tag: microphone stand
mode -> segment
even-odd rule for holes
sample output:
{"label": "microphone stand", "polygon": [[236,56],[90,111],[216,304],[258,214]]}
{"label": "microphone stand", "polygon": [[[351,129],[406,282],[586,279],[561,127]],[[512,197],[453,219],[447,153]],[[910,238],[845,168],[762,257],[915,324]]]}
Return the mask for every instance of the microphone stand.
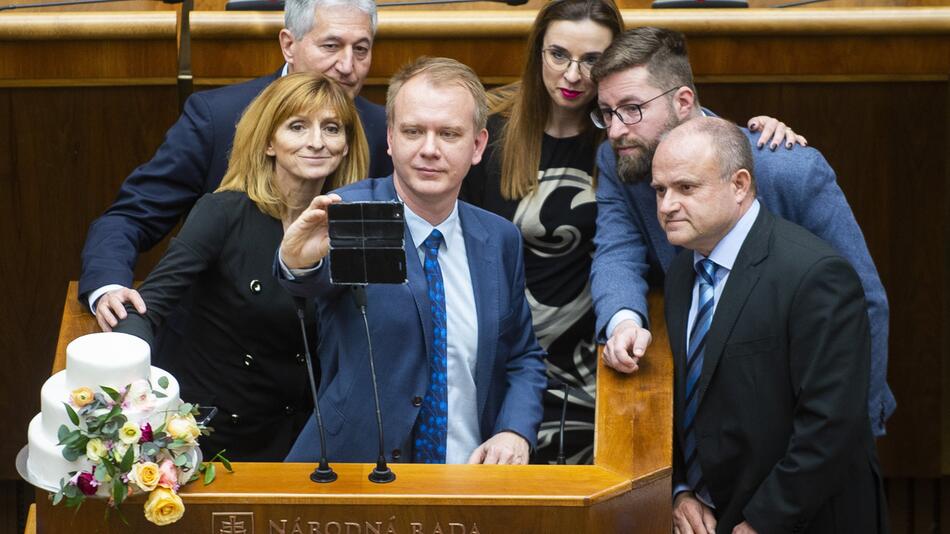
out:
{"label": "microphone stand", "polygon": [[356,304],[361,313],[365,327],[374,398],[379,439],[377,465],[367,478],[373,483],[388,483],[395,480],[396,476],[387,465],[385,455],[384,432],[383,428],[377,382],[371,338],[367,315],[366,285],[355,285],[353,288]]}
{"label": "microphone stand", "polygon": [[300,297],[294,297],[304,345],[304,351],[314,404],[314,410],[319,432],[320,446],[321,450],[319,464],[310,476],[311,481],[318,483],[328,483],[336,481],[338,476],[329,465],[326,455],[326,437],[317,395],[317,385],[315,381],[311,356],[305,323],[305,309],[307,300]]}
{"label": "microphone stand", "polygon": [[570,386],[566,383],[551,377],[548,381],[548,389],[563,389],[564,395],[562,402],[562,406],[559,427],[559,439],[558,452],[556,460],[557,465],[566,465],[566,460],[564,450],[564,437],[566,425],[566,414],[570,392]]}

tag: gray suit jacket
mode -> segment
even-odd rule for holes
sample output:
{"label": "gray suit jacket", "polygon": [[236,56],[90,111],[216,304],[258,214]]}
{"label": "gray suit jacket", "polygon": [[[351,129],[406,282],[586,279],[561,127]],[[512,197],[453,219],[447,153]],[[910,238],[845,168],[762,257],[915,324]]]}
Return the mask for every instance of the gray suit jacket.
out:
{"label": "gray suit jacket", "polygon": [[[860,229],[832,170],[820,152],[812,148],[796,146],[790,150],[755,149],[755,135],[744,130],[753,145],[754,167],[758,199],[770,211],[805,228],[827,242],[850,262],[860,277],[868,307],[872,339],[870,383],[868,406],[872,428],[876,436],[885,434],[885,421],[895,409],[896,402],[886,382],[888,325],[888,307],[886,295]],[[612,149],[606,141],[598,151],[598,211],[595,254],[591,274],[591,288],[597,319],[598,338],[603,341],[607,324],[617,311],[626,308],[648,318],[646,296],[649,287],[659,287],[678,249],[669,243],[657,220],[655,194],[648,181],[635,184],[621,183],[616,172],[616,160]]]}

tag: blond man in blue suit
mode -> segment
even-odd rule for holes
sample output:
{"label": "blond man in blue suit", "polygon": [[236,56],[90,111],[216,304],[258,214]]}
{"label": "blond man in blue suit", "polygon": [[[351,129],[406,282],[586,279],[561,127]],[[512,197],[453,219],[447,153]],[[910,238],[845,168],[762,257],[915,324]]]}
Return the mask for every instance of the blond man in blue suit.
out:
{"label": "blond man in blue suit", "polygon": [[[296,296],[315,296],[319,312],[321,381],[318,397],[327,432],[327,455],[331,461],[370,462],[378,458],[374,408],[363,321],[350,292],[330,284],[326,208],[335,201],[401,201],[405,204],[407,285],[369,285],[366,291],[383,418],[386,456],[397,462],[526,464],[542,417],[541,395],[546,383],[543,353],[535,337],[524,291],[524,271],[520,233],[509,221],[456,199],[467,169],[479,161],[487,140],[487,105],[484,89],[471,69],[451,59],[422,59],[399,71],[391,81],[387,98],[388,143],[395,167],[393,176],[363,181],[318,198],[286,231],[276,270],[284,286]],[[312,416],[289,454],[287,461],[315,461],[320,455],[315,421]]]}

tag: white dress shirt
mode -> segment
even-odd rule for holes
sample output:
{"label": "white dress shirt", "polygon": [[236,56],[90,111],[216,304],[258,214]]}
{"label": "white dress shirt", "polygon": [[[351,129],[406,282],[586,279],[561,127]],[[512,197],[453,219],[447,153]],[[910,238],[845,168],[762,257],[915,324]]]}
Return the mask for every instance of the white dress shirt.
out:
{"label": "white dress shirt", "polygon": [[[447,350],[447,381],[448,419],[446,462],[451,464],[466,463],[471,454],[481,443],[477,412],[477,398],[475,380],[478,344],[478,324],[473,284],[467,258],[465,242],[456,202],[451,214],[437,226],[433,226],[405,206],[405,219],[420,262],[424,262],[425,254],[423,243],[434,229],[438,229],[445,238],[439,248],[438,260],[442,272],[446,306]],[[426,316],[423,320],[432,320]]]}

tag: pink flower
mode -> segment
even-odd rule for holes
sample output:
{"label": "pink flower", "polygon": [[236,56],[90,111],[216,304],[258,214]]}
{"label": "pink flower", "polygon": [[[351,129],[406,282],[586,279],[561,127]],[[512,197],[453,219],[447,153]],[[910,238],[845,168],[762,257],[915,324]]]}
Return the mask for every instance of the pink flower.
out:
{"label": "pink flower", "polygon": [[83,494],[88,496],[93,495],[96,493],[99,483],[95,479],[94,474],[89,472],[82,472],[77,476],[76,481],[77,486]]}
{"label": "pink flower", "polygon": [[178,474],[177,469],[173,461],[169,459],[165,459],[159,466],[160,477],[158,485],[170,489],[177,490],[178,484]]}
{"label": "pink flower", "polygon": [[153,439],[153,432],[152,428],[150,424],[146,422],[145,424],[141,426],[141,437],[139,441],[140,444],[152,441]]}

